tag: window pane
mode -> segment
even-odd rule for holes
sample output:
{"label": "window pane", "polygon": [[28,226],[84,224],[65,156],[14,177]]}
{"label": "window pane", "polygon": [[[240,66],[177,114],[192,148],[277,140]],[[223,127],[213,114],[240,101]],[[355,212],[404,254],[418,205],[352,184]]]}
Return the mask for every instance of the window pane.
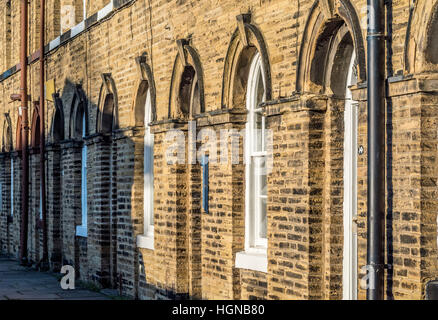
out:
{"label": "window pane", "polygon": [[256,109],[259,105],[264,99],[265,92],[264,87],[262,75],[261,70],[262,72],[261,67],[258,70],[257,78],[257,82],[256,101],[256,107],[255,105]]}
{"label": "window pane", "polygon": [[263,125],[263,117],[260,112],[256,112],[254,113],[255,135],[255,150],[256,152],[263,151],[262,139]]}
{"label": "window pane", "polygon": [[266,157],[254,157],[254,165],[255,191],[255,199],[257,203],[255,207],[257,211],[256,213],[257,221],[256,220],[257,225],[256,229],[258,233],[256,236],[258,238],[267,238],[267,178],[266,174],[265,161]]}
{"label": "window pane", "polygon": [[259,232],[259,238],[267,238],[267,208],[266,197],[260,197],[260,201],[261,201],[260,205],[261,213],[260,211]]}
{"label": "window pane", "polygon": [[154,207],[153,203],[154,189],[154,136],[150,129],[149,124],[152,119],[151,104],[150,90],[148,89],[145,104],[145,124],[144,147],[144,231],[145,235],[149,235],[153,234],[154,216]]}

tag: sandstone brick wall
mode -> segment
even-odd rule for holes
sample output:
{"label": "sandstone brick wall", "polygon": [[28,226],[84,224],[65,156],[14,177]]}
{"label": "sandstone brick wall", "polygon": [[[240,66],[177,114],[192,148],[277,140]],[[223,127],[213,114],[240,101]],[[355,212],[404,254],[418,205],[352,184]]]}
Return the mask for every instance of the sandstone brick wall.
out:
{"label": "sandstone brick wall", "polygon": [[[329,31],[321,31],[326,26],[346,26],[358,55],[359,84],[352,89],[359,106],[358,145],[364,147],[364,154],[358,156],[358,268],[366,264],[367,120],[364,66],[366,30],[366,0],[304,0],[142,1],[113,1],[113,12],[96,23],[99,13],[111,0],[87,0],[87,28],[71,39],[61,28],[63,19],[73,26],[82,21],[82,1],[47,0],[47,44],[59,37],[61,44],[47,53],[46,80],[53,80],[62,101],[65,141],[59,141],[47,148],[47,201],[50,263],[55,271],[63,264],[73,264],[80,279],[122,289],[125,295],[142,298],[265,299],[342,299],[343,231],[343,185],[344,97],[337,92],[335,84],[342,76],[333,76],[327,84],[319,81],[327,66],[318,60],[318,50],[324,50]],[[411,11],[411,1],[399,0],[387,6],[388,35],[387,168],[387,262],[394,267],[386,271],[388,299],[423,298],[425,282],[438,276],[436,179],[437,170],[436,68],[425,53],[432,29],[428,24],[437,1],[418,0]],[[209,164],[209,213],[201,209],[201,169],[199,165],[167,165],[165,153],[169,144],[165,138],[168,131],[178,128],[187,136],[187,118],[180,117],[171,98],[172,76],[180,54],[176,41],[185,38],[199,56],[203,79],[205,114],[192,118],[199,128],[243,130],[246,119],[242,96],[235,100],[224,97],[228,78],[234,84],[233,75],[223,73],[238,64],[228,54],[240,36],[236,15],[251,13],[250,24],[261,33],[270,69],[271,96],[264,106],[269,130],[273,131],[273,170],[268,177],[268,273],[235,268],[236,253],[244,249],[245,223],[245,165]],[[136,236],[143,233],[143,128],[133,119],[140,80],[144,80],[135,60],[143,54],[152,74],[157,121],[152,124],[155,138],[154,157],[154,211],[155,227],[154,250],[137,248]],[[0,181],[3,185],[0,224],[0,247],[2,252],[16,256],[18,251],[21,195],[21,167],[19,152],[3,152],[0,164]],[[88,238],[76,237],[75,228],[81,224],[81,142],[70,134],[74,122],[75,88],[79,83],[84,90],[88,113],[88,213]],[[19,63],[20,1],[12,0],[0,4],[0,74]],[[42,256],[41,230],[36,228],[39,204],[39,154],[30,155],[29,255],[36,264]],[[111,74],[117,93],[118,129],[106,137],[97,132],[99,100],[103,86],[102,74]],[[17,148],[18,102],[10,102],[10,94],[19,92],[20,74],[11,69],[10,74],[0,76],[0,119],[8,112],[12,123],[13,149]],[[30,29],[29,56],[39,49],[39,1],[31,1],[29,15]],[[14,215],[10,223],[6,217],[10,206],[8,196],[9,156],[14,157]],[[39,96],[38,61],[29,64],[29,93],[35,101]],[[51,101],[46,108],[46,134],[51,138],[55,108]],[[259,46],[261,42],[253,33],[245,31],[251,45]],[[75,9],[67,19],[60,14],[65,4]],[[365,299],[365,290],[359,289],[359,299]],[[5,132],[2,119],[0,132]]]}

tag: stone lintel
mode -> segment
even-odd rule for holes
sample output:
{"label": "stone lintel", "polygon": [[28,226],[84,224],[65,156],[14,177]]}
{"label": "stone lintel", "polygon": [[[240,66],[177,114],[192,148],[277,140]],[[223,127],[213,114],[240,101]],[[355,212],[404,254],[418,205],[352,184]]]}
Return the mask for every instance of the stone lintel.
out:
{"label": "stone lintel", "polygon": [[46,152],[58,152],[61,148],[59,143],[48,143],[45,148]]}
{"label": "stone lintel", "polygon": [[74,140],[72,139],[68,139],[70,140],[65,140],[60,142],[60,145],[61,149],[79,148],[81,148],[83,145],[83,141]]}
{"label": "stone lintel", "polygon": [[215,110],[204,114],[203,116],[196,119],[198,127],[203,127],[220,125],[232,123],[245,123],[247,116],[247,109],[218,109],[220,110]]}
{"label": "stone lintel", "polygon": [[113,138],[112,136],[113,141],[115,141],[129,138],[136,137],[144,136],[145,127],[141,126],[131,126],[133,127],[128,127],[120,129],[117,130],[113,132]]}
{"label": "stone lintel", "polygon": [[111,133],[109,134],[100,133],[97,133],[93,134],[83,138],[84,140],[84,142],[87,146],[100,143],[110,143],[112,137]]}
{"label": "stone lintel", "polygon": [[178,119],[164,119],[166,120],[155,121],[151,123],[150,122],[151,132],[154,133],[160,133],[169,131],[177,129],[185,131],[187,131],[188,124],[188,120]]}
{"label": "stone lintel", "polygon": [[388,87],[389,91],[388,96],[393,97],[408,95],[423,93],[438,93],[438,73],[425,73],[423,74],[413,75],[397,76],[388,78]]}
{"label": "stone lintel", "polygon": [[33,155],[38,154],[40,153],[40,149],[39,146],[37,147],[30,147],[29,150],[29,155]]}
{"label": "stone lintel", "polygon": [[283,114],[289,112],[312,111],[324,112],[327,108],[327,102],[330,97],[326,95],[310,94],[304,93],[306,94],[298,94],[291,97],[274,100],[272,100],[263,104],[265,108],[265,116],[275,116]]}
{"label": "stone lintel", "polygon": [[15,150],[17,151],[13,151],[12,150],[11,155],[14,159],[17,158],[21,158],[22,156],[22,151],[20,150]]}
{"label": "stone lintel", "polygon": [[0,152],[0,160],[3,160],[9,158],[11,156],[11,152]]}

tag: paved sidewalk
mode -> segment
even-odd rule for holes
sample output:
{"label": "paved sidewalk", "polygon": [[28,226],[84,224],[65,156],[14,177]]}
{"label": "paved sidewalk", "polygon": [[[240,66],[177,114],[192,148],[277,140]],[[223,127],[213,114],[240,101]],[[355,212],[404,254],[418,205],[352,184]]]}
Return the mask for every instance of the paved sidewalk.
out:
{"label": "paved sidewalk", "polygon": [[4,257],[0,257],[0,300],[111,300],[111,297],[105,295],[100,293],[79,288],[72,290],[63,290],[60,286],[60,284],[54,275],[49,273],[35,271],[25,267],[19,266],[17,262]]}

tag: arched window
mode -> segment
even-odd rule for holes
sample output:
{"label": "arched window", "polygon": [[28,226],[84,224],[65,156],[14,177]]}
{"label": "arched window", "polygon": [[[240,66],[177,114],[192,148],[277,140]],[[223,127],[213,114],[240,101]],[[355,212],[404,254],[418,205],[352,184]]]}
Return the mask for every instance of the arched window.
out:
{"label": "arched window", "polygon": [[346,300],[353,300],[357,299],[357,255],[356,251],[357,243],[357,235],[354,231],[354,220],[357,215],[357,140],[358,115],[357,103],[352,100],[352,94],[350,87],[357,83],[357,77],[355,73],[355,66],[356,56],[354,50],[350,60],[345,91],[345,104],[344,121],[345,125],[344,132],[344,205],[344,252],[343,275],[343,298]]}
{"label": "arched window", "polygon": [[146,95],[144,118],[144,125],[145,129],[144,140],[144,202],[143,200],[144,208],[144,233],[139,239],[139,246],[143,248],[154,249],[154,136],[151,132],[149,124],[152,120],[151,94],[149,88]]}
{"label": "arched window", "polygon": [[64,119],[63,104],[61,99],[57,93],[54,96],[55,113],[53,117],[51,133],[52,142],[57,143],[61,142],[64,138]]}
{"label": "arched window", "polygon": [[195,70],[192,66],[186,66],[182,75],[181,78],[178,101],[180,110],[185,114],[187,114],[191,117],[201,114],[203,111],[201,105],[201,100],[199,87],[198,78],[197,74]]}
{"label": "arched window", "polygon": [[[88,213],[87,200],[87,147],[84,141],[81,152],[81,217],[82,217],[81,221],[81,225],[76,227],[76,235],[84,237],[87,237],[87,221],[88,221],[87,217]],[[86,113],[82,111],[82,138],[86,138]]]}
{"label": "arched window", "polygon": [[14,214],[14,160],[11,156],[11,218]]}
{"label": "arched window", "polygon": [[[11,124],[11,120],[8,112],[7,114],[6,112],[3,130],[3,152],[12,152],[13,150],[12,133]],[[10,209],[10,216],[13,216],[13,186],[14,180],[13,169],[14,167],[13,162],[13,158],[11,155],[10,160],[10,176],[9,180],[10,186],[10,200],[9,200],[11,204]],[[3,187],[3,183],[0,183],[0,194],[2,197]],[[0,201],[0,205],[2,202],[4,201]],[[6,182],[5,185],[7,185]]]}
{"label": "arched window", "polygon": [[193,118],[205,112],[204,98],[204,89],[202,65],[197,51],[189,44],[189,40],[185,39],[177,41],[179,52],[176,58],[174,65],[171,83],[169,113],[169,118]]}
{"label": "arched window", "polygon": [[266,88],[262,62],[260,54],[257,51],[252,60],[248,77],[246,104],[248,112],[248,118],[246,128],[245,161],[246,159],[246,229],[246,249],[258,249],[265,250],[267,247],[267,196],[266,161],[266,141],[265,118],[262,113],[263,111],[260,105],[265,99]]}
{"label": "arched window", "polygon": [[119,128],[118,123],[118,100],[116,88],[115,83],[110,73],[106,73],[102,75],[103,84],[102,83],[99,95],[98,108],[97,113],[96,132],[101,133],[108,134],[115,130]]}
{"label": "arched window", "polygon": [[10,188],[11,192],[10,193],[10,215],[12,218],[14,211],[14,162],[13,157],[11,157],[10,162]]}
{"label": "arched window", "polygon": [[[88,103],[84,92],[81,86],[77,85],[74,90],[73,101],[72,99],[69,124],[69,138],[80,141],[84,135],[84,129],[85,131],[85,136],[87,136],[89,131],[88,126]],[[85,126],[83,123],[84,119],[83,118],[85,115]],[[59,107],[62,105],[60,103]]]}
{"label": "arched window", "polygon": [[16,132],[16,150],[21,150],[22,148],[22,125],[21,116],[18,117]]}

